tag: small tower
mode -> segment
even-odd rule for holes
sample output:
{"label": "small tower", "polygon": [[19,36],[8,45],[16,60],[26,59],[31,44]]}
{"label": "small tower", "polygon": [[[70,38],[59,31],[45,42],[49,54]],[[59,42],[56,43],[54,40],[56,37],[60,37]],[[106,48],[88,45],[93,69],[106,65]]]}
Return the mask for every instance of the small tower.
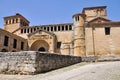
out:
{"label": "small tower", "polygon": [[83,9],[82,13],[85,14],[86,14],[86,21],[90,21],[98,17],[107,18],[107,15],[106,6],[97,6],[95,7],[89,7],[83,8]]}
{"label": "small tower", "polygon": [[12,32],[21,27],[25,26],[29,26],[29,24],[30,22],[24,17],[18,13],[16,15],[4,17],[4,29],[7,31]]}
{"label": "small tower", "polygon": [[75,14],[74,16],[73,14],[74,24],[73,22],[74,30],[74,42],[73,40],[74,44],[74,56],[85,56],[85,30],[84,26],[85,20],[86,15],[84,14]]}

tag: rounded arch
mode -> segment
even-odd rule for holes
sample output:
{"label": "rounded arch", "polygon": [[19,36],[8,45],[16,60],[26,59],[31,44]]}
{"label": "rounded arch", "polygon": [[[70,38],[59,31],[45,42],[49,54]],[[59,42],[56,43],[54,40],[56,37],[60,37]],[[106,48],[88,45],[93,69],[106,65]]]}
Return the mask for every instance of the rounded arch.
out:
{"label": "rounded arch", "polygon": [[1,52],[8,52],[8,50],[6,49],[2,49]]}
{"label": "rounded arch", "polygon": [[16,52],[16,50],[12,50],[12,52]]}
{"label": "rounded arch", "polygon": [[46,51],[44,47],[41,47],[37,50],[40,51],[45,52]]}
{"label": "rounded arch", "polygon": [[34,42],[33,42],[31,46],[30,50],[37,51],[41,51],[48,52],[49,50],[49,44],[44,40],[38,40]]}

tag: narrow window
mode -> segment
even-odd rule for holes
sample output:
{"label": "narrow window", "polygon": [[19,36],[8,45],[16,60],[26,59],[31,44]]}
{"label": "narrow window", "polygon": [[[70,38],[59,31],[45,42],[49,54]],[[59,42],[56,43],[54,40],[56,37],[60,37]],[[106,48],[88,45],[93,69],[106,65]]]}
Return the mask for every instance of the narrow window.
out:
{"label": "narrow window", "polygon": [[25,49],[24,48],[24,42],[21,42],[21,50]]}
{"label": "narrow window", "polygon": [[110,27],[106,27],[105,30],[105,35],[110,35]]}
{"label": "narrow window", "polygon": [[47,31],[49,31],[49,27],[47,27]]}
{"label": "narrow window", "polygon": [[22,22],[22,26],[24,26],[24,22]]}
{"label": "narrow window", "polygon": [[18,19],[16,19],[16,23],[18,23]]}
{"label": "narrow window", "polygon": [[22,21],[20,21],[21,26],[22,25]]}
{"label": "narrow window", "polygon": [[8,21],[6,21],[6,26],[8,23]]}
{"label": "narrow window", "polygon": [[53,27],[51,27],[51,31],[53,31]]}
{"label": "narrow window", "polygon": [[60,31],[60,26],[58,26],[58,31]]}
{"label": "narrow window", "polygon": [[21,29],[21,33],[23,33],[23,29]]}
{"label": "narrow window", "polygon": [[62,31],[64,31],[64,26],[62,26]]}
{"label": "narrow window", "polygon": [[41,30],[43,30],[43,27],[41,27]]}
{"label": "narrow window", "polygon": [[37,30],[39,30],[39,27],[37,27]]}
{"label": "narrow window", "polygon": [[75,21],[77,21],[77,17],[75,17]]}
{"label": "narrow window", "polygon": [[9,24],[11,24],[11,20],[9,20]]}
{"label": "narrow window", "polygon": [[78,22],[79,20],[79,15],[77,18]]}
{"label": "narrow window", "polygon": [[54,31],[56,31],[56,26],[54,26]]}
{"label": "narrow window", "polygon": [[44,30],[46,30],[46,27],[44,27]]}
{"label": "narrow window", "polygon": [[75,17],[75,20],[78,21],[79,21],[79,16]]}
{"label": "narrow window", "polygon": [[4,39],[4,46],[8,46],[9,41],[9,37],[7,36],[5,36]]}
{"label": "narrow window", "polygon": [[34,28],[34,31],[36,31],[36,28]]}
{"label": "narrow window", "polygon": [[13,41],[13,48],[17,48],[17,40],[15,38]]}
{"label": "narrow window", "polygon": [[14,18],[12,22],[13,24],[14,22]]}
{"label": "narrow window", "polygon": [[59,49],[61,46],[61,42],[57,42],[57,48]]}
{"label": "narrow window", "polygon": [[24,33],[26,33],[26,29],[24,29]]}
{"label": "narrow window", "polygon": [[27,30],[27,33],[29,33],[29,27]]}
{"label": "narrow window", "polygon": [[70,24],[69,26],[69,30],[72,30],[72,26]]}
{"label": "narrow window", "polygon": [[32,27],[31,29],[31,34],[32,32]]}
{"label": "narrow window", "polygon": [[67,24],[65,28],[66,28],[67,31],[68,29],[68,25]]}

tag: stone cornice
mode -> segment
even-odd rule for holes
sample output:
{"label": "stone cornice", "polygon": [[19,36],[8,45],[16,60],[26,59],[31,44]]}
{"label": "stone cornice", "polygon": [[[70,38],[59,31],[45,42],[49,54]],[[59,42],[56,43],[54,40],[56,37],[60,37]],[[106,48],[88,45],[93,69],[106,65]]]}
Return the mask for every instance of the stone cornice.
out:
{"label": "stone cornice", "polygon": [[89,23],[84,27],[120,27],[120,22],[107,22],[105,23]]}

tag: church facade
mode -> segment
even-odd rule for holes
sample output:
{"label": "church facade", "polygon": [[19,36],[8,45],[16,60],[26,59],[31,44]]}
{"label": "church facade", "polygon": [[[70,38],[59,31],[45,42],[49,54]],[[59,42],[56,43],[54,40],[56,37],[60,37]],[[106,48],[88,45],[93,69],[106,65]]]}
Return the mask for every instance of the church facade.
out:
{"label": "church facade", "polygon": [[2,29],[0,29],[1,47],[0,48],[2,52],[9,51],[29,51],[27,50],[34,51],[39,51],[52,53],[56,53],[65,55],[82,56],[97,56],[116,55],[120,55],[120,35],[119,37],[120,31],[120,22],[118,21],[114,21],[107,19],[107,13],[106,6],[100,6],[96,7],[91,7],[83,8],[83,10],[81,13],[75,14],[72,16],[73,20],[73,23],[53,24],[45,25],[33,26],[29,26],[29,22],[30,23],[25,17],[18,13],[16,15],[4,17],[4,30]]}

